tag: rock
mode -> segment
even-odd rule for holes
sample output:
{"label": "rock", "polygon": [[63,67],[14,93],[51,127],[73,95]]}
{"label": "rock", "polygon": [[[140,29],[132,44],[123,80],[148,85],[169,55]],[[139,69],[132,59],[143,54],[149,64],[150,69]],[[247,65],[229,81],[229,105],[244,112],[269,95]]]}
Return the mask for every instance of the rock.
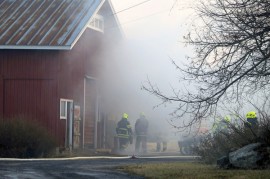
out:
{"label": "rock", "polygon": [[267,151],[267,147],[261,143],[254,143],[247,145],[233,152],[229,153],[229,161],[234,167],[246,169],[250,169],[265,168],[269,162],[269,154]]}
{"label": "rock", "polygon": [[224,156],[220,158],[217,160],[217,166],[220,168],[227,169],[232,168],[232,166],[229,160],[229,157],[228,156]]}

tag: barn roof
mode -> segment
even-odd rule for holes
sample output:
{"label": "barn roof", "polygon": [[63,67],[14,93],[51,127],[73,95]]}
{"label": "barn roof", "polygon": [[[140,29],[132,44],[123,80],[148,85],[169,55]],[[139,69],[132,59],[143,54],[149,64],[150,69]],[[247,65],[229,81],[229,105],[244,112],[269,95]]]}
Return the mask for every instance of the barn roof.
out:
{"label": "barn roof", "polygon": [[100,8],[104,2],[104,0],[0,0],[0,49],[71,49],[79,38],[86,28],[88,23],[94,15]]}

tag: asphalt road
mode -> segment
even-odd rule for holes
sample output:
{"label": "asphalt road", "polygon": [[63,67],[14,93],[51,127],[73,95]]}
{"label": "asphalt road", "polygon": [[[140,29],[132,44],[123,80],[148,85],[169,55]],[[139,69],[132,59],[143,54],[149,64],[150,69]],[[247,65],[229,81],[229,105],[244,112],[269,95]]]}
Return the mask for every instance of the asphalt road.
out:
{"label": "asphalt road", "polygon": [[54,179],[96,179],[127,179],[131,178],[136,179],[141,179],[142,177],[137,176],[133,176],[116,169],[116,167],[126,165],[133,164],[137,164],[159,162],[167,162],[192,161],[197,158],[193,156],[149,156],[141,157],[134,159],[129,156],[125,157],[82,157],[72,158],[38,159],[0,159],[0,179],[35,179],[39,178]]}

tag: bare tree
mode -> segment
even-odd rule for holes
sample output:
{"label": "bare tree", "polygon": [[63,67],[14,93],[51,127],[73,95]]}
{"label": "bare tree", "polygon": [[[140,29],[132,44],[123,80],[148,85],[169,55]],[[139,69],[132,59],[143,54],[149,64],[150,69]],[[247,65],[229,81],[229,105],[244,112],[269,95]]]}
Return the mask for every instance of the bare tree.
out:
{"label": "bare tree", "polygon": [[182,118],[188,115],[190,120],[183,120],[183,125],[177,127],[184,128],[200,122],[216,112],[218,106],[221,101],[235,101],[242,96],[254,94],[262,89],[268,88],[270,81],[270,17],[270,0],[258,0],[254,1],[246,0],[213,0],[209,1],[202,1],[196,9],[198,16],[201,20],[201,27],[195,26],[185,38],[187,44],[195,47],[195,57],[189,58],[190,62],[182,68],[173,61],[174,65],[184,74],[183,80],[195,84],[196,90],[192,92],[188,90],[173,90],[173,95],[169,95],[164,93],[156,86],[148,80],[147,84],[142,88],[161,99],[163,103],[174,102],[178,104],[177,109],[171,114],[176,118]]}

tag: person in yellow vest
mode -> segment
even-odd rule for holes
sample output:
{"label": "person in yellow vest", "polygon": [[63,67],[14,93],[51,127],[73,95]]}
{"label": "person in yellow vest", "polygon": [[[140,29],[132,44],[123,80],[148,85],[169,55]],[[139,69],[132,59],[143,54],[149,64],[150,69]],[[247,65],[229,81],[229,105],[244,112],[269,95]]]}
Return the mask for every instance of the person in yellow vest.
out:
{"label": "person in yellow vest", "polygon": [[132,129],[129,121],[128,120],[128,115],[127,113],[123,113],[122,118],[117,124],[117,126],[116,131],[119,142],[119,147],[120,151],[123,151],[127,148],[129,143],[132,144]]}
{"label": "person in yellow vest", "polygon": [[217,119],[217,120],[213,125],[212,129],[214,134],[216,134],[220,132],[224,132],[226,133],[230,132],[228,130],[229,125],[231,122],[231,117],[228,115],[227,115],[222,119]]}
{"label": "person in yellow vest", "polygon": [[249,127],[253,128],[257,126],[258,124],[257,116],[255,111],[249,111],[246,115],[247,122],[246,122],[248,127]]}

